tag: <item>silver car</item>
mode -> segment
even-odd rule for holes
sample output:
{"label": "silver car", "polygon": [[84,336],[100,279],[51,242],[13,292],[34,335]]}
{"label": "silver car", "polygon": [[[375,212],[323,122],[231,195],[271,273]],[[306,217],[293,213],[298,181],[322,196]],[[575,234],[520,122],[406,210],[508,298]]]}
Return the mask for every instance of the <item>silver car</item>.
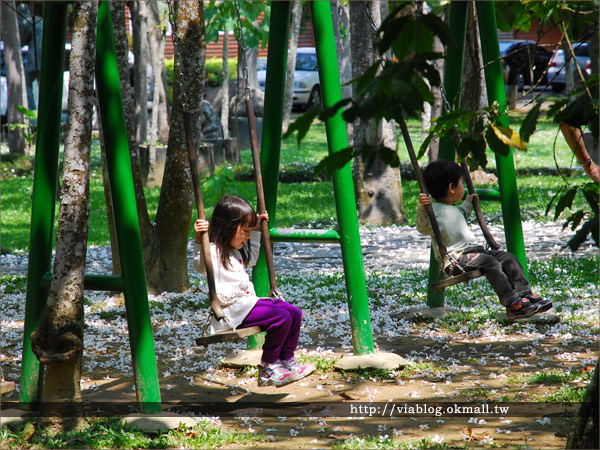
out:
{"label": "silver car", "polygon": [[[296,64],[294,75],[294,83],[293,106],[303,109],[309,108],[321,104],[321,93],[315,47],[301,47],[297,49]],[[265,91],[266,65],[265,68],[257,71],[257,76],[261,90]]]}
{"label": "silver car", "polygon": [[[558,93],[563,91],[565,89],[566,81],[566,74],[564,52],[562,49],[558,49],[554,53],[551,64],[548,70],[548,80],[552,87],[553,91]],[[577,64],[586,78],[591,74],[591,62],[589,54],[588,43],[573,44],[573,50]],[[576,82],[580,78],[579,72],[573,63],[574,78]]]}

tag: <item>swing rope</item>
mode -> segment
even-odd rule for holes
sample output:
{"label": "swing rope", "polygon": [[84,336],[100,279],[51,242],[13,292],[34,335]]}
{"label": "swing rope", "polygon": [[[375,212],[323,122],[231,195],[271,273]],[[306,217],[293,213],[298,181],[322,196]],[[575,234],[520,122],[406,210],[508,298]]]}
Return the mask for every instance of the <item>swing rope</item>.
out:
{"label": "swing rope", "polygon": [[[193,137],[193,119],[192,114],[188,109],[186,94],[185,89],[181,88],[182,105],[184,126],[184,130],[190,165],[192,182],[196,201],[197,213],[198,219],[206,220],[200,180],[200,171],[197,160],[195,143]],[[207,232],[201,233],[201,243],[207,278],[211,308],[211,312],[218,321],[225,317],[223,311],[221,302],[217,295],[214,276],[214,269],[211,255],[209,237]],[[182,87],[183,79],[183,73],[181,69],[181,58],[179,50],[179,38],[177,35],[176,24],[171,1],[167,1],[169,12],[169,19],[172,29],[172,38],[175,54],[175,65],[180,85]]]}
{"label": "swing rope", "polygon": [[[451,285],[478,277],[483,274],[478,270],[466,272],[457,260],[449,254],[443,241],[437,220],[434,213],[433,206],[430,204],[425,207],[439,251],[441,258],[447,258],[451,263],[451,272],[455,273],[455,268],[459,270],[460,275],[454,276],[446,280],[442,280],[432,284],[432,288],[437,289],[442,289]],[[395,118],[399,125],[408,151],[411,164],[421,192],[427,194],[427,190],[421,173],[407,125],[401,112]],[[473,206],[480,226],[489,247],[496,249],[500,247],[495,241],[488,228],[480,208],[479,203],[476,197],[473,202]],[[379,29],[370,10],[367,2],[362,2],[367,17],[373,30],[373,47],[376,49],[379,60],[383,58],[379,51],[378,44],[378,35]],[[468,168],[465,162],[461,162],[461,167],[464,179],[470,194],[474,194],[475,190],[472,181]],[[460,142],[457,130],[453,127],[453,133],[455,148],[459,148]],[[442,97],[448,111],[451,110],[445,95],[443,84],[441,88]],[[417,13],[421,12],[417,8]]]}
{"label": "swing rope", "polygon": [[[257,209],[259,214],[263,214],[267,213],[264,197],[264,192],[258,145],[255,117],[253,103],[250,97],[250,91],[248,79],[248,72],[245,55],[246,49],[242,31],[241,8],[239,0],[235,1],[237,18],[238,44],[241,50],[242,70],[245,88],[244,93],[244,100],[247,114],[251,148],[254,171],[257,196]],[[268,273],[270,289],[269,297],[283,298],[277,288],[272,249],[268,223],[264,218],[261,222],[261,232],[263,245]]]}

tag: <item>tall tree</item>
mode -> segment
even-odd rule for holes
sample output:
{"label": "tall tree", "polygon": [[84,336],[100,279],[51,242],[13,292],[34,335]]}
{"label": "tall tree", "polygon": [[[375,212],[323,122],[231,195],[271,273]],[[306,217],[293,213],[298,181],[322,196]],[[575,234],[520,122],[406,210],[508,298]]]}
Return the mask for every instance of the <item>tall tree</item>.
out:
{"label": "tall tree", "polygon": [[192,192],[188,154],[183,124],[183,112],[187,110],[198,118],[193,131],[195,143],[199,143],[201,135],[200,120],[200,105],[203,98],[205,69],[206,47],[203,2],[185,0],[176,3],[175,24],[178,45],[175,57],[175,67],[180,67],[175,72],[171,123],[165,170],[156,217],[156,224],[158,255],[154,264],[146,267],[149,282],[159,290],[180,291],[189,286],[187,263],[187,246],[191,220]]}
{"label": "tall tree", "polygon": [[[359,221],[375,225],[407,223],[402,196],[401,174],[398,167],[390,167],[377,151],[368,155],[360,154],[355,159],[353,169]],[[372,25],[378,27],[381,23],[381,1],[372,2],[350,2],[351,45],[352,49],[353,77],[357,77],[363,74],[374,62],[377,56],[373,43],[373,39],[375,35]],[[393,130],[393,124],[385,120],[366,119],[362,118],[354,126],[354,147],[377,146],[381,141],[388,148],[396,148],[395,132]],[[384,6],[387,10],[387,1]]]}
{"label": "tall tree", "polygon": [[148,112],[147,108],[148,100],[148,41],[147,12],[146,1],[134,1],[130,3],[130,9],[133,20],[133,31],[134,75],[134,90],[135,106],[136,128],[136,141],[139,146],[147,140],[147,132]]}
{"label": "tall tree", "polygon": [[461,88],[461,108],[471,110],[479,110],[487,105],[487,95],[485,87],[485,82],[483,74],[483,59],[481,51],[480,39],[476,8],[474,1],[469,1],[467,9],[467,27],[465,39],[465,52],[463,72],[463,85]]}
{"label": "tall tree", "polygon": [[82,427],[84,418],[81,401],[80,383],[84,334],[84,278],[88,233],[90,154],[94,95],[94,67],[95,57],[97,2],[78,2],[73,5],[73,23],[67,127],[67,136],[65,140],[63,184],[58,224],[58,233],[53,275],[45,310],[40,324],[32,336],[32,349],[42,364],[46,366],[43,391],[42,424],[60,432]]}
{"label": "tall tree", "polygon": [[296,64],[296,58],[299,34],[302,17],[302,11],[303,7],[302,0],[294,0],[291,12],[291,21],[286,74],[286,78],[284,92],[283,111],[282,128],[284,133],[287,129],[289,124],[293,102],[294,82],[294,76]]}
{"label": "tall tree", "polygon": [[147,14],[148,20],[148,39],[150,60],[152,69],[153,78],[152,87],[152,107],[148,137],[149,142],[148,151],[149,171],[147,179],[147,185],[155,185],[159,180],[155,180],[158,177],[156,163],[156,148],[158,144],[160,129],[161,131],[161,115],[166,119],[166,113],[161,113],[166,107],[166,103],[161,100],[161,92],[163,85],[161,81],[164,64],[164,51],[166,32],[166,25],[162,23],[157,2],[156,0],[152,0],[148,2]]}
{"label": "tall tree", "polygon": [[[13,1],[1,2],[1,8],[2,38],[4,43],[5,61],[7,77],[7,118],[9,124],[20,124],[24,122],[24,117],[23,113],[19,111],[18,106],[27,106],[27,101],[26,92],[24,88],[26,85],[25,80],[24,67],[21,54],[21,45],[19,36],[15,2]],[[16,127],[8,131],[8,142],[9,152],[15,154],[24,154],[26,143],[24,134],[22,128]]]}

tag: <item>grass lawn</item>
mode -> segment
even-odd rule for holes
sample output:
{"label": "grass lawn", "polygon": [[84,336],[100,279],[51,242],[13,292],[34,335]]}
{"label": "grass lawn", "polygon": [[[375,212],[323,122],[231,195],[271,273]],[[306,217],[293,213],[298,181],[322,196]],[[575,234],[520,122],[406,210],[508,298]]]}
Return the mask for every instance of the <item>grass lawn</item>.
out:
{"label": "grass lawn", "polygon": [[[573,162],[572,154],[560,135],[557,139],[558,128],[551,122],[543,119],[532,137],[527,152],[515,152],[515,167],[528,170],[518,177],[519,196],[523,219],[533,219],[541,222],[554,219],[545,215],[546,207],[552,196],[564,183],[562,178],[541,170],[555,167],[555,157],[561,168],[569,168]],[[27,250],[29,242],[30,209],[33,178],[31,158],[13,160],[5,157],[0,163],[0,172],[2,176],[2,190],[1,243],[3,248],[11,250]],[[336,216],[332,185],[328,180],[314,182],[280,183],[275,224],[282,227],[334,226]],[[283,142],[280,160],[282,169],[299,168],[310,177],[313,168],[327,153],[324,124],[314,125],[299,147],[294,136]],[[107,245],[109,241],[103,193],[99,144],[96,140],[93,146],[90,203],[90,222],[89,245]],[[417,204],[418,186],[416,181],[405,179],[403,183],[403,196],[409,224],[414,224],[414,211]],[[255,202],[256,197],[254,184],[250,181],[236,181],[226,184],[226,192],[246,198],[251,202]],[[492,223],[502,223],[500,203],[489,202],[484,205],[484,212]],[[152,218],[158,204],[159,188],[145,190],[150,213]],[[425,136],[416,120],[411,120],[408,125],[416,146]],[[567,171],[570,183],[582,183],[588,180],[577,166],[572,172]],[[408,162],[405,146],[400,138],[399,153],[402,162]],[[251,164],[250,150],[243,150],[242,163],[247,166]],[[494,170],[495,162],[492,154],[489,166]],[[582,205],[583,199],[576,198],[575,207]],[[213,208],[207,203],[207,213],[210,217]],[[211,192],[205,192],[207,198],[217,196]],[[541,169],[537,175],[535,169]]]}

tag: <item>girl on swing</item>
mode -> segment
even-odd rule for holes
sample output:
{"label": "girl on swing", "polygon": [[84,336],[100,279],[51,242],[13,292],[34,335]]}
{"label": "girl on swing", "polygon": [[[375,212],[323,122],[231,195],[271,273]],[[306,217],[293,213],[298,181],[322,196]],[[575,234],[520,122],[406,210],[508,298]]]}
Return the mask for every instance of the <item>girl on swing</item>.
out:
{"label": "girl on swing", "polygon": [[[548,310],[553,307],[550,301],[532,293],[522,267],[516,257],[510,253],[498,250],[489,250],[482,246],[471,231],[466,220],[473,210],[472,202],[476,194],[468,195],[460,206],[454,206],[458,201],[462,200],[464,193],[462,170],[457,163],[447,160],[438,160],[429,164],[422,173],[428,193],[437,201],[432,205],[440,229],[442,240],[447,246],[447,252],[467,271],[479,269],[485,276],[499,298],[501,304],[506,308],[507,316],[512,319],[528,317]],[[435,241],[433,230],[426,211],[426,205],[432,204],[428,194],[420,193],[416,220],[417,230],[422,234],[432,236],[433,249],[437,259],[448,275],[455,276],[453,263],[446,257],[443,261]]]}
{"label": "girl on swing", "polygon": [[209,227],[209,221],[198,219],[194,225],[195,236],[194,249],[194,266],[199,273],[206,273],[201,243],[201,235],[210,229],[209,236],[214,272],[216,292],[223,306],[224,318],[218,322],[214,316],[211,319],[211,333],[238,328],[259,326],[266,334],[259,371],[258,386],[282,386],[306,377],[315,370],[314,364],[299,364],[294,358],[294,352],[297,346],[302,319],[302,310],[278,298],[258,298],[247,273],[246,269],[256,263],[259,254],[261,233],[259,232],[261,220],[268,220],[268,213],[258,215],[250,204],[242,198],[234,196],[225,196],[215,206]]}

